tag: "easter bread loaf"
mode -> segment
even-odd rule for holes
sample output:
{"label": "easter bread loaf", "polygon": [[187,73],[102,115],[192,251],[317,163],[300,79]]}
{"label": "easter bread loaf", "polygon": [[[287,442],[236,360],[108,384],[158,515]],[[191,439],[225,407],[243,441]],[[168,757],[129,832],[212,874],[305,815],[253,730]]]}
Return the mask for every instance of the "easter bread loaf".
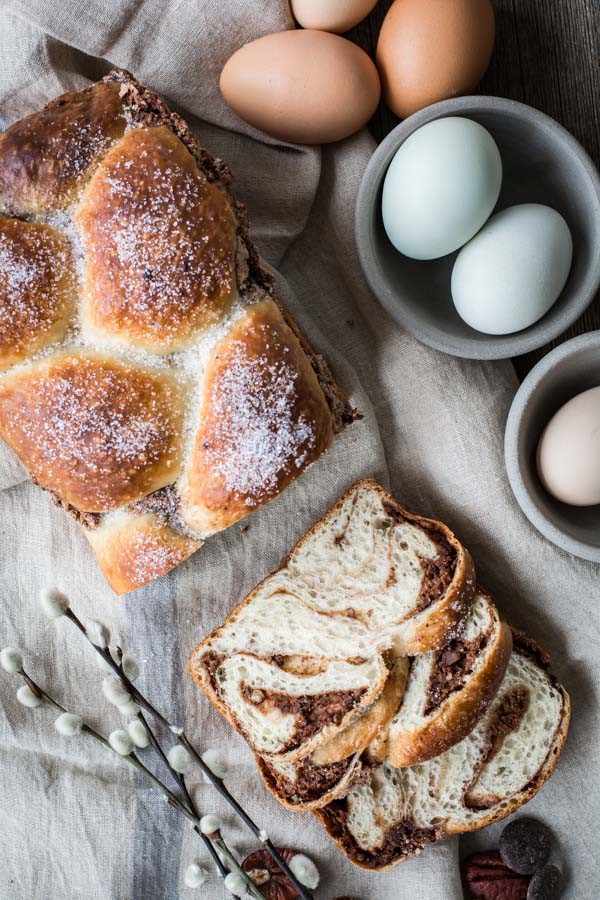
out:
{"label": "easter bread loaf", "polygon": [[244,208],[231,196],[228,166],[202,148],[182,118],[125,71],[113,71],[95,85],[54,98],[45,108],[13,124],[0,137],[0,434],[29,470],[31,477],[80,523],[111,586],[120,594],[148,584],[188,558],[207,537],[233,524],[273,499],[331,446],[334,435],[353,419],[354,413],[322,357],[312,349],[278,299],[273,282],[250,239]]}

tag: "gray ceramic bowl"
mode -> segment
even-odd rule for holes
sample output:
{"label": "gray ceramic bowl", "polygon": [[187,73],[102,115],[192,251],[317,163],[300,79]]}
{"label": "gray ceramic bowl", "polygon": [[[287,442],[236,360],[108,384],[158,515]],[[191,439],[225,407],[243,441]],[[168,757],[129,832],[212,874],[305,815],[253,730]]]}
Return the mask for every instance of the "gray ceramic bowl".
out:
{"label": "gray ceramic bowl", "polygon": [[524,513],[543,535],[558,546],[582,558],[600,563],[600,505],[589,507],[573,507],[555,500],[544,490],[537,474],[535,455],[538,443],[544,428],[552,416],[570,399],[584,390],[600,385],[600,331],[595,331],[572,339],[550,352],[531,371],[521,385],[515,397],[508,416],[505,437],[505,456],[508,475],[515,496]]}
{"label": "gray ceramic bowl", "polygon": [[[600,177],[589,157],[575,139],[561,126],[543,113],[525,105],[501,98],[472,96],[444,101],[425,108],[398,125],[377,148],[366,169],[358,193],[356,217],[356,239],[362,267],[372,290],[386,309],[398,322],[423,343],[447,353],[467,358],[494,359],[516,356],[536,349],[555,338],[577,319],[592,300],[600,284]],[[572,269],[560,298],[541,320],[521,332],[504,336],[485,335],[474,330],[460,319],[452,302],[450,286],[451,272],[457,253],[425,263],[407,258],[393,247],[384,230],[381,214],[382,187],[387,168],[399,147],[409,135],[424,124],[444,116],[464,116],[475,120],[489,130],[498,145],[503,160],[503,184],[496,210],[528,201],[552,206],[564,216],[572,232],[574,251]]]}

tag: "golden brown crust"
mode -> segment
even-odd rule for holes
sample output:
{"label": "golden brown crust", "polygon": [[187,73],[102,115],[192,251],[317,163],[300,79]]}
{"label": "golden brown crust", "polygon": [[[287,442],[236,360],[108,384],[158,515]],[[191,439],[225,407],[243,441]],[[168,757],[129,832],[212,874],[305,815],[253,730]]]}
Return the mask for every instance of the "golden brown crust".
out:
{"label": "golden brown crust", "polygon": [[66,207],[74,201],[94,167],[110,146],[112,142],[123,134],[126,126],[118,84],[100,82],[82,91],[67,93],[53,100],[43,109],[15,123],[0,136],[0,210],[18,214],[35,214]]}
{"label": "golden brown crust", "polygon": [[202,534],[208,534],[233,524],[278,494],[299,475],[302,470],[327,450],[333,439],[331,415],[313,369],[274,303],[267,299],[249,307],[227,335],[215,348],[207,364],[199,426],[181,490],[184,498],[182,513],[185,520]]}
{"label": "golden brown crust", "polygon": [[84,532],[111,587],[118,594],[123,594],[144,586],[164,575],[180,564],[199,548],[202,542],[175,532],[163,519],[150,512],[140,515],[120,511],[113,518],[102,523],[98,528]]}
{"label": "golden brown crust", "polygon": [[364,750],[375,740],[388,723],[401,704],[407,682],[409,670],[408,658],[396,658],[393,662],[388,679],[382,691],[376,700],[362,716],[328,742],[313,752],[310,760],[316,765],[325,765],[339,762],[346,759],[353,754]]}
{"label": "golden brown crust", "polygon": [[[468,735],[486,711],[495,696],[505,674],[512,650],[512,633],[507,623],[499,621],[493,636],[494,645],[487,651],[484,665],[468,678],[463,686],[442,703],[436,715],[427,719],[421,728],[406,732],[390,730],[386,759],[396,768],[411,766],[428,760],[444,752]],[[498,619],[499,615],[489,600]]]}
{"label": "golden brown crust", "polygon": [[0,370],[7,368],[42,348],[62,339],[66,333],[75,302],[76,281],[70,245],[61,233],[49,226],[0,216]]}
{"label": "golden brown crust", "polygon": [[235,293],[234,255],[236,223],[228,200],[220,185],[209,182],[186,147],[166,125],[129,131],[106,155],[93,175],[76,214],[86,252],[84,322],[93,334],[103,333],[122,344],[160,353],[182,349],[200,332],[217,323],[227,311]]}
{"label": "golden brown crust", "polygon": [[30,471],[34,479],[65,502],[83,511],[104,512],[139,499],[173,481],[180,465],[183,392],[180,385],[166,373],[158,373],[96,354],[70,354],[46,358],[5,375],[0,382],[0,433]]}

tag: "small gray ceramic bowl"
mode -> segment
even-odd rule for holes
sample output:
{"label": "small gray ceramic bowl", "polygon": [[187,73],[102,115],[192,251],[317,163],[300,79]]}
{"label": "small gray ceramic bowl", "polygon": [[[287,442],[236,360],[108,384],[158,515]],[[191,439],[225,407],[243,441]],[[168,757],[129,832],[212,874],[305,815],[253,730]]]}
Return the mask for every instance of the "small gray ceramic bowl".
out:
{"label": "small gray ceramic bowl", "polygon": [[[559,335],[581,315],[593,298],[600,284],[600,177],[588,155],[565,129],[546,115],[528,106],[501,98],[472,96],[444,101],[425,108],[398,125],[377,148],[366,169],[358,193],[356,216],[356,239],[362,267],[372,290],[386,309],[398,322],[423,343],[447,353],[467,358],[494,359],[516,356],[539,348]],[[492,134],[499,148],[503,164],[502,188],[496,211],[515,204],[533,202],[549,205],[561,213],[571,228],[574,247],[573,263],[568,280],[559,299],[541,320],[521,332],[504,336],[488,335],[475,331],[458,317],[451,298],[451,272],[458,251],[441,259],[423,262],[407,258],[394,248],[384,230],[381,213],[382,188],[387,168],[399,147],[409,135],[426,123],[445,116],[464,116],[479,122]]]}
{"label": "small gray ceramic bowl", "polygon": [[533,368],[517,391],[508,416],[505,437],[505,456],[508,475],[513,492],[524,513],[540,532],[556,545],[579,557],[600,563],[600,505],[588,507],[573,507],[556,500],[545,491],[537,474],[536,453],[538,443],[545,426],[554,414],[570,399],[583,391],[600,385],[600,330],[571,339],[550,352]]}

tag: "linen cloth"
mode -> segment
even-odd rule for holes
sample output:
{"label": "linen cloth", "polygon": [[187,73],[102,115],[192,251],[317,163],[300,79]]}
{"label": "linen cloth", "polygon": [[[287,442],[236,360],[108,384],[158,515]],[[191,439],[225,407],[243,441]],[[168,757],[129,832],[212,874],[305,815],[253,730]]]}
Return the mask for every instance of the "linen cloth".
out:
{"label": "linen cloth", "polygon": [[[0,124],[2,128],[65,90],[82,87],[115,65],[124,66],[181,110],[203,143],[233,167],[236,194],[248,205],[254,241],[277,272],[283,298],[313,343],[323,352],[364,417],[337,439],[334,448],[274,502],[244,522],[211,539],[195,556],[156,584],[118,600],[107,587],[81,532],[27,477],[6,446],[0,449],[0,540],[3,617],[0,644],[23,648],[31,674],[105,733],[120,724],[119,716],[101,697],[94,653],[66,621],[48,625],[35,611],[39,588],[53,583],[68,593],[80,615],[105,620],[141,663],[141,687],[168,716],[183,723],[198,748],[220,747],[230,762],[230,789],[279,845],[291,845],[317,860],[322,876],[318,899],[347,895],[364,900],[461,900],[457,840],[448,840],[386,874],[371,874],[353,867],[328,841],[314,817],[284,811],[262,786],[246,744],[209,705],[187,676],[187,661],[194,646],[293,545],[355,479],[368,474],[380,478],[408,508],[446,520],[473,553],[481,582],[493,592],[503,613],[552,651],[554,671],[571,692],[574,710],[570,736],[555,775],[527,810],[550,823],[561,844],[559,857],[568,878],[567,899],[592,900],[600,895],[600,877],[592,859],[598,844],[598,608],[600,567],[577,560],[550,545],[528,524],[511,495],[503,463],[503,425],[518,382],[509,362],[463,362],[423,347],[389,320],[370,293],[359,268],[353,237],[354,205],[358,184],[375,143],[366,132],[324,149],[284,145],[245,125],[222,103],[217,80],[225,60],[246,41],[294,25],[284,0],[86,0],[5,0],[0,13]],[[198,838],[133,769],[86,738],[65,740],[53,729],[54,714],[45,706],[29,712],[15,702],[16,683],[0,672],[0,897],[4,900],[147,900],[199,896],[212,900],[226,895],[216,876],[194,893],[183,886],[183,872],[191,861],[209,862]],[[257,846],[210,787],[198,779],[193,786],[201,811],[219,815],[226,839],[242,856]],[[464,842],[464,846],[493,846],[500,825]]]}

